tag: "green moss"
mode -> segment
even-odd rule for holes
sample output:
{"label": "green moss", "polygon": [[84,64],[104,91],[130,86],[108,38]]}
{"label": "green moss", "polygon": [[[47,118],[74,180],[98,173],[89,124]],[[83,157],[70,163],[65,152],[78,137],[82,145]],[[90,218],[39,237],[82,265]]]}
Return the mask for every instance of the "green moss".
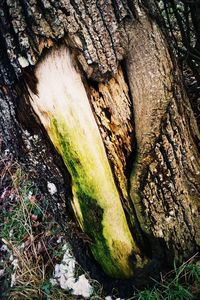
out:
{"label": "green moss", "polygon": [[96,138],[95,133],[93,143],[96,143],[95,148],[91,150],[91,145],[88,145],[81,132],[72,132],[67,127],[66,123],[62,122],[60,118],[52,118],[51,127],[49,134],[61,155],[72,177],[73,205],[75,212],[80,224],[85,232],[91,237],[94,242],[91,246],[91,250],[95,258],[102,266],[105,272],[113,277],[129,277],[133,275],[132,267],[130,263],[130,257],[135,254],[139,255],[139,251],[133,240],[127,224],[125,216],[106,156],[105,151],[100,141]]}
{"label": "green moss", "polygon": [[117,277],[121,274],[122,278],[121,270],[114,262],[112,257],[108,246],[103,234],[103,227],[102,223],[103,217],[103,210],[91,196],[86,194],[80,189],[77,194],[78,194],[78,198],[80,202],[80,206],[83,214],[84,222],[84,228],[86,232],[87,232],[94,242],[91,246],[91,250],[95,258],[102,264],[104,269],[108,274],[112,274],[112,276]]}
{"label": "green moss", "polygon": [[140,256],[140,252],[134,241],[129,229],[118,191],[116,187],[110,165],[108,160],[103,142],[84,86],[80,75],[74,67],[70,52],[64,47],[47,57],[43,63],[38,65],[36,72],[38,80],[37,88],[38,92],[37,95],[31,94],[31,99],[32,105],[41,122],[48,133],[51,140],[61,155],[67,168],[71,175],[72,179],[72,206],[76,217],[82,229],[93,238],[94,242],[91,247],[95,257],[109,275],[117,277],[129,277],[133,275],[133,268],[128,259],[134,254],[138,261]]}

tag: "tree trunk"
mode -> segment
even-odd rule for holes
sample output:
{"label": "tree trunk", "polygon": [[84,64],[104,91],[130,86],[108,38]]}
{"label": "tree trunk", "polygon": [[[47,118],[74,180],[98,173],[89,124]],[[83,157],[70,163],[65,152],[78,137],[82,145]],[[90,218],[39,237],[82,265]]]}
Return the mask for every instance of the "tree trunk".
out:
{"label": "tree trunk", "polygon": [[[156,22],[154,6],[149,10],[139,1],[83,1],[79,0],[67,1],[45,1],[7,0],[0,3],[0,39],[2,46],[0,50],[1,90],[1,133],[6,144],[16,157],[31,165],[33,170],[47,181],[56,180],[60,188],[59,192],[70,195],[73,209],[80,226],[91,239],[91,251],[106,273],[114,277],[129,277],[134,275],[135,269],[148,267],[154,259],[171,262],[175,259],[180,262],[197,251],[200,243],[198,210],[199,202],[200,165],[198,152],[199,142],[199,135],[194,116],[183,87],[177,64],[166,37]],[[63,161],[55,153],[55,148],[61,156]],[[71,187],[66,192],[65,183]],[[65,170],[64,180],[61,170]],[[54,48],[49,50],[45,52],[45,48]],[[40,153],[36,150],[42,146]]]}
{"label": "tree trunk", "polygon": [[134,23],[130,37],[132,49],[127,58],[127,72],[134,105],[135,129],[137,144],[137,155],[131,175],[131,197],[136,209],[140,225],[146,234],[157,238],[165,244],[161,246],[152,247],[153,255],[156,255],[157,247],[162,247],[170,254],[170,260],[172,256],[179,260],[185,259],[192,253],[197,252],[200,241],[199,230],[199,201],[200,191],[199,184],[200,180],[199,141],[199,134],[190,105],[181,82],[181,78],[176,62],[164,36],[155,23],[150,20],[142,8],[138,12],[140,22]]}

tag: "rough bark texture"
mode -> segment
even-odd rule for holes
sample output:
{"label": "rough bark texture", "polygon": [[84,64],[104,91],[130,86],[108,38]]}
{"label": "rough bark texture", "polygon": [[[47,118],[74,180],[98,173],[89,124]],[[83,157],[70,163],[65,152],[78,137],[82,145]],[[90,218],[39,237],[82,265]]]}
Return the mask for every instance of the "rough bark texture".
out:
{"label": "rough bark texture", "polygon": [[[198,151],[199,137],[190,106],[181,84],[181,80],[167,43],[156,22],[151,20],[138,1],[89,1],[73,0],[69,1],[39,0],[3,0],[0,5],[0,79],[1,131],[8,148],[18,157],[23,156],[25,163],[32,162],[33,169],[47,180],[56,179],[64,184],[62,177],[55,164],[54,157],[49,151],[49,143],[42,145],[41,141],[45,136],[40,126],[35,123],[31,110],[23,99],[24,87],[19,81],[22,77],[33,91],[37,83],[33,75],[33,67],[44,54],[44,49],[52,47],[61,41],[71,47],[74,58],[80,64],[85,84],[107,152],[119,190],[122,196],[126,213],[131,219],[136,211],[132,225],[135,227],[139,242],[143,244],[141,231],[150,246],[146,250],[151,257],[162,255],[166,258],[168,254],[180,260],[194,253],[199,245],[199,220],[198,216],[199,202],[199,178],[200,172]],[[128,177],[127,162],[133,153],[133,117],[137,144],[137,154],[134,164],[130,182]],[[120,62],[129,50],[126,65],[128,80],[119,67]],[[28,129],[32,135],[38,135],[39,139],[29,138],[24,128]],[[136,14],[139,20],[133,19],[134,4],[137,8]],[[130,183],[132,204],[130,204],[128,192]],[[126,84],[129,84],[132,96],[130,99]],[[141,228],[134,225],[135,219],[139,221]],[[31,116],[30,121],[26,112]],[[45,169],[48,165],[49,173]],[[37,150],[39,145],[41,152]],[[132,115],[132,104],[134,117]]]}
{"label": "rough bark texture", "polygon": [[[88,1],[74,1],[34,0],[30,1],[22,0],[11,1],[2,1],[0,5],[0,39],[1,43],[0,64],[1,77],[0,78],[2,86],[6,85],[7,90],[10,86],[10,94],[6,96],[8,101],[2,101],[2,109],[9,111],[9,106],[12,114],[1,115],[4,120],[1,124],[7,122],[8,126],[4,126],[4,139],[8,141],[9,146],[12,142],[11,150],[17,148],[18,141],[13,138],[19,134],[19,126],[11,126],[15,123],[15,111],[21,97],[21,93],[19,89],[15,92],[14,86],[19,79],[24,78],[29,85],[33,90],[36,83],[33,75],[31,66],[35,65],[42,55],[45,49],[51,47],[61,40],[65,40],[68,45],[72,47],[75,60],[79,62],[88,77],[93,79],[104,80],[111,76],[117,72],[119,62],[125,54],[128,46],[127,34],[125,32],[125,27],[126,19],[131,17],[131,12],[126,1]],[[11,121],[11,115],[14,117]],[[3,90],[1,94],[5,94]],[[126,148],[123,152],[127,152]],[[16,154],[20,152],[16,150]]]}
{"label": "rough bark texture", "polygon": [[197,2],[191,2],[189,8],[190,6],[191,11],[192,21],[194,27],[195,33],[196,43],[195,47],[197,51],[198,54],[200,54],[200,5],[199,1],[195,1]]}
{"label": "rough bark texture", "polygon": [[59,1],[51,0],[8,0],[0,3],[0,39],[7,52],[8,58],[11,63],[14,73],[19,77],[21,73],[21,68],[33,65],[37,62],[44,48],[49,48],[60,39],[65,37],[67,42],[72,48],[76,49],[76,55],[86,74],[94,79],[102,80],[116,72],[119,60],[123,59],[127,45],[127,36],[124,30],[124,19],[130,16],[131,13],[125,1],[101,1],[63,0]]}
{"label": "rough bark texture", "polygon": [[[41,128],[37,126],[36,132],[40,136],[39,143],[30,144],[28,140],[32,140],[35,135],[29,137],[29,133],[20,126],[23,125],[31,131],[35,133],[32,127],[33,123],[28,121],[27,112],[33,117],[30,107],[28,107],[24,96],[22,102],[22,94],[27,92],[22,83],[17,90],[16,85],[22,77],[33,91],[37,83],[33,75],[31,66],[35,65],[43,53],[44,48],[51,47],[60,40],[65,41],[73,50],[74,59],[79,62],[87,77],[101,81],[106,79],[117,72],[119,61],[123,58],[127,45],[127,37],[124,30],[124,19],[130,16],[131,14],[126,3],[118,1],[113,4],[112,2],[100,2],[76,1],[67,2],[47,1],[3,1],[1,4],[1,31],[0,36],[3,47],[2,56],[1,75],[2,83],[9,87],[13,94],[7,99],[4,97],[2,105],[12,106],[16,106],[13,110],[13,117],[17,124],[14,129],[20,138],[13,139],[13,130],[2,128],[2,134],[8,147],[13,150],[12,143],[17,150],[12,152],[18,157],[23,156],[24,161],[39,175],[44,179],[45,183],[50,179],[55,183],[55,177],[59,182],[60,174],[57,177],[54,168],[55,164],[49,161],[52,156],[48,150],[48,145],[42,145],[43,150],[41,155],[37,151],[37,147],[41,148],[41,140],[45,139]],[[121,192],[126,193],[127,198],[127,183],[122,171],[125,170],[126,161],[131,150],[131,134],[132,124],[130,107],[130,101],[128,97],[128,92],[121,72],[116,80],[116,84],[120,89],[119,93],[128,102],[123,104],[129,109],[124,116],[120,115],[119,110],[113,118],[112,125],[119,127],[119,121],[126,120],[126,129],[119,131],[119,128],[114,130],[118,135],[116,146],[112,140],[112,146],[107,147],[113,155],[118,155],[118,160],[114,165],[114,158],[112,160],[116,173],[117,179],[117,171],[120,175],[119,182],[121,185]],[[9,129],[13,127],[12,115],[7,113],[6,117],[6,121],[10,124]],[[127,142],[122,145],[122,138],[128,131]],[[123,81],[124,87],[120,87],[119,80]],[[44,171],[47,165],[51,172]],[[122,163],[119,160],[119,155],[123,156]],[[12,99],[16,91],[16,99]],[[113,105],[107,105],[109,109]],[[27,145],[22,151],[23,145]],[[105,90],[105,94],[110,92]],[[70,183],[69,176],[67,182]],[[33,164],[29,165],[32,160]]]}
{"label": "rough bark texture", "polygon": [[165,242],[164,248],[173,256],[181,260],[198,250],[200,244],[199,227],[200,165],[198,147],[199,149],[199,134],[189,102],[182,86],[177,66],[171,56],[167,42],[157,25],[148,18],[143,9],[138,7],[138,13],[139,21],[134,23],[132,33],[130,37],[131,47],[127,61],[127,68],[130,87],[133,96],[135,124],[137,147],[137,155],[131,177],[131,196],[136,209],[139,221],[142,228],[148,235],[152,235]]}

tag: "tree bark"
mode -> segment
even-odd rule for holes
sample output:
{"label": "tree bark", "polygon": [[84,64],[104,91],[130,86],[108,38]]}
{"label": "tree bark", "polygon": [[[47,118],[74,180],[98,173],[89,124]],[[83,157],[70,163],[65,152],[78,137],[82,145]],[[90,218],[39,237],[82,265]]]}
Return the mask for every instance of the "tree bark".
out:
{"label": "tree bark", "polygon": [[[82,227],[94,240],[95,245],[91,246],[93,254],[110,276],[132,276],[134,268],[142,267],[155,258],[159,260],[172,262],[174,258],[179,262],[196,252],[200,243],[198,219],[200,170],[199,153],[199,134],[191,108],[183,87],[181,78],[176,61],[165,36],[154,18],[154,6],[149,10],[139,1],[87,1],[75,0],[71,1],[37,0],[5,0],[0,5],[0,40],[2,45],[0,50],[1,92],[1,133],[7,146],[14,155],[32,166],[34,170],[48,181],[52,178],[61,183],[59,192],[65,193],[64,182],[73,187],[67,192],[73,198],[74,210]],[[94,123],[99,136],[96,142],[96,157],[104,159],[99,153],[103,150],[108,161],[98,166],[110,176],[103,175],[106,183],[98,176],[94,186],[95,175],[89,182],[89,189],[101,191],[101,211],[94,206],[95,217],[90,219],[90,214],[82,214],[79,207],[81,198],[77,192],[79,188],[83,189],[85,183],[76,181],[75,171],[72,166],[72,158],[64,153],[62,143],[57,139],[63,128],[53,132],[48,117],[56,111],[59,100],[56,93],[53,100],[46,101],[41,95],[40,84],[47,74],[40,74],[40,67],[44,66],[47,59],[51,60],[62,47],[70,50],[72,68],[79,74],[79,79],[87,94],[86,106],[91,105],[90,119],[95,117]],[[108,224],[108,218],[104,219],[108,202],[110,207],[117,202],[119,216],[123,219],[119,229],[114,222],[114,227],[107,236],[108,248],[120,254],[120,258],[115,254],[108,259],[113,265],[125,255],[125,262],[112,269],[107,261],[101,259],[106,253],[101,244],[99,253],[99,230],[101,222]],[[88,152],[93,160],[89,141],[83,152],[77,146],[73,153],[73,161],[81,161],[81,169],[86,179],[89,174],[83,159]],[[126,253],[116,242],[115,230],[121,232],[122,241],[127,235],[128,244],[132,245]],[[46,136],[47,134],[61,155],[68,170],[64,181],[59,168],[66,170]],[[107,201],[105,195],[116,194],[115,200]],[[82,128],[88,122],[83,119],[75,130]],[[65,131],[64,144],[68,139],[70,131]],[[67,110],[70,106],[65,103],[59,108]],[[108,188],[108,193],[102,190],[102,183]],[[27,136],[27,130],[31,132],[31,137],[37,135],[37,139]],[[134,259],[130,267],[129,260],[133,253]],[[76,121],[75,110],[71,112]],[[80,136],[80,147],[84,139]],[[30,114],[31,120],[27,117],[27,110]],[[37,151],[38,147],[42,147],[41,152]],[[66,118],[62,120],[68,126]],[[101,140],[102,147],[97,147]],[[97,226],[93,229],[94,220]],[[52,91],[47,85],[46,90]]]}
{"label": "tree bark", "polygon": [[[159,29],[157,24],[150,19],[142,7],[138,8],[139,21],[134,23],[130,37],[131,43],[131,49],[127,58],[127,72],[133,100],[137,146],[137,155],[131,176],[131,197],[136,209],[139,222],[144,232],[163,241],[165,245],[163,250],[178,260],[186,259],[190,255],[198,250],[200,241],[199,230],[199,199],[200,193],[199,184],[200,180],[199,141],[199,132],[188,100],[182,84],[179,70],[165,37]],[[157,255],[157,249],[152,249],[153,255]]]}

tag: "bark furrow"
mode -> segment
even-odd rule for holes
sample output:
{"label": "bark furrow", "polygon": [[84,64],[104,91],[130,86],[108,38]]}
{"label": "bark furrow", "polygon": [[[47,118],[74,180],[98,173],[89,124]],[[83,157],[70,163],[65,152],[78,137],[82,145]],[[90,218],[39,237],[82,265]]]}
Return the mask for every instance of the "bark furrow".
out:
{"label": "bark furrow", "polygon": [[117,72],[118,62],[124,57],[127,47],[128,40],[124,28],[124,19],[132,15],[125,2],[118,1],[113,5],[112,1],[90,1],[74,0],[60,1],[34,0],[30,1],[24,0],[8,0],[2,2],[0,5],[1,38],[7,52],[10,66],[14,71],[18,78],[21,74],[21,69],[36,64],[45,48],[50,48],[53,44],[61,39],[66,37],[67,42],[76,52],[77,57],[88,77],[98,80],[104,80]]}

